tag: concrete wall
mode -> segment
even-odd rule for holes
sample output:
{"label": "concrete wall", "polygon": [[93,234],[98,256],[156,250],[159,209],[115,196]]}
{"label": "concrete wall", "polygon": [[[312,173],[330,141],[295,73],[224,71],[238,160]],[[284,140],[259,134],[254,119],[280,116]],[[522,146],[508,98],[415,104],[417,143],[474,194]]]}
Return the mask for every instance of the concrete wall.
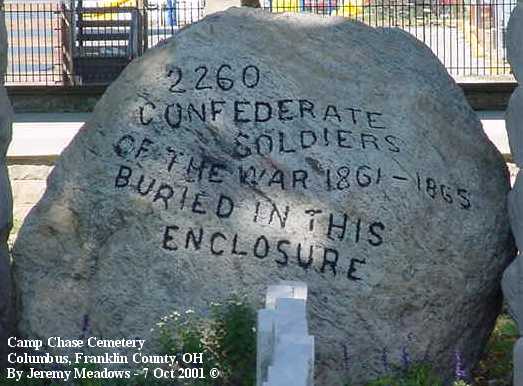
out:
{"label": "concrete wall", "polygon": [[15,231],[33,206],[41,199],[46,187],[46,180],[53,168],[52,161],[43,159],[30,159],[26,160],[9,160],[8,165],[8,171],[13,193],[13,214]]}

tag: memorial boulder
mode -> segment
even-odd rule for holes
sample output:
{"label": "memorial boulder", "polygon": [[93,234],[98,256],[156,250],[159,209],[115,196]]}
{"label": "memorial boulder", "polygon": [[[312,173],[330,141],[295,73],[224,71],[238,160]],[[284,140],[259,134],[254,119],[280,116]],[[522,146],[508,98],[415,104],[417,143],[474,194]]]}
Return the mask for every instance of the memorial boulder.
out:
{"label": "memorial boulder", "polygon": [[282,280],[304,281],[309,287],[308,311],[310,334],[315,336],[316,378],[321,385],[359,384],[387,371],[407,358],[434,362],[436,368],[450,375],[456,350],[468,365],[477,360],[500,308],[500,277],[513,253],[505,199],[509,188],[505,162],[486,136],[461,91],[429,49],[408,34],[394,29],[375,29],[341,18],[324,18],[311,15],[276,15],[260,10],[235,8],[213,15],[180,31],[171,39],[130,64],[97,105],[94,114],[57,161],[44,196],[28,216],[15,246],[14,257],[21,333],[30,337],[79,336],[89,319],[89,333],[96,336],[151,338],[150,329],[160,317],[173,309],[208,309],[208,301],[219,301],[239,291],[261,305],[266,287]]}

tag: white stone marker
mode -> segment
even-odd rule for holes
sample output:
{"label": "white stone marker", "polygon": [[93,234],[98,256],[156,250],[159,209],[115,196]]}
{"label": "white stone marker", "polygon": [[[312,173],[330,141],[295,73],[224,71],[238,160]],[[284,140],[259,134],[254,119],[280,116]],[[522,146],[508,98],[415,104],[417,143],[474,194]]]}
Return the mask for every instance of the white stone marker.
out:
{"label": "white stone marker", "polygon": [[[523,260],[520,253],[504,273],[502,283],[502,288],[510,310],[518,325],[520,336],[523,330]],[[506,114],[506,124],[511,151],[515,162],[520,169],[523,164],[523,89],[519,86],[512,96]],[[520,1],[513,12],[509,21],[507,36],[507,44],[508,58],[516,78],[520,83],[523,79],[523,5]],[[508,195],[510,221],[518,250],[523,251],[523,176],[519,170],[513,190]],[[519,338],[514,347],[514,378],[513,382],[514,386],[523,386],[523,339]]]}
{"label": "white stone marker", "polygon": [[266,308],[258,312],[257,337],[257,386],[276,386],[281,385],[312,386],[314,375],[314,337],[308,335],[306,311],[307,287],[305,283],[288,281],[283,281],[278,285],[270,286],[267,291],[266,302]]}

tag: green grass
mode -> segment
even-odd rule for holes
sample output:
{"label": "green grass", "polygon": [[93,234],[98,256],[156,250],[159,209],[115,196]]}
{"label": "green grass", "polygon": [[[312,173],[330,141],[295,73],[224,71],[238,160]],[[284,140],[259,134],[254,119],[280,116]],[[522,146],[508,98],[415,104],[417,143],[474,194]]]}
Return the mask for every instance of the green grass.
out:
{"label": "green grass", "polygon": [[509,315],[504,313],[499,316],[497,320],[496,325],[490,337],[486,347],[485,352],[479,364],[473,373],[474,381],[474,385],[481,386],[488,386],[488,380],[496,380],[498,386],[507,386],[511,385],[511,378],[513,362],[512,353],[514,344],[518,337],[518,329],[516,323]]}
{"label": "green grass", "polygon": [[366,386],[443,386],[443,382],[434,372],[429,364],[415,364],[406,369],[408,370],[400,371],[394,375],[388,375],[377,379],[366,384]]}

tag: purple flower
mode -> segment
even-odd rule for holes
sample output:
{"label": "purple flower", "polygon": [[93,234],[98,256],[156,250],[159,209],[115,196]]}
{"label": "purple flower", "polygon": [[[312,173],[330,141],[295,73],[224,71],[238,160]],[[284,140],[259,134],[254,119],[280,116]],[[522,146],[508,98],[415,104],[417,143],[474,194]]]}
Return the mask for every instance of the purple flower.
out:
{"label": "purple flower", "polygon": [[410,355],[409,354],[406,347],[403,347],[402,350],[402,358],[401,356],[403,366],[406,371],[409,367],[410,367],[411,363]]}
{"label": "purple flower", "polygon": [[455,376],[456,380],[458,380],[465,379],[467,376],[465,368],[463,366],[463,362],[462,357],[460,351],[456,349],[454,353],[455,365]]}
{"label": "purple flower", "polygon": [[381,357],[383,366],[386,373],[388,373],[390,369],[388,358],[387,349],[388,348],[384,347],[382,352],[382,356]]}
{"label": "purple flower", "polygon": [[89,317],[86,313],[83,318],[82,331],[82,333],[81,338],[84,339],[88,334],[90,327]]}

